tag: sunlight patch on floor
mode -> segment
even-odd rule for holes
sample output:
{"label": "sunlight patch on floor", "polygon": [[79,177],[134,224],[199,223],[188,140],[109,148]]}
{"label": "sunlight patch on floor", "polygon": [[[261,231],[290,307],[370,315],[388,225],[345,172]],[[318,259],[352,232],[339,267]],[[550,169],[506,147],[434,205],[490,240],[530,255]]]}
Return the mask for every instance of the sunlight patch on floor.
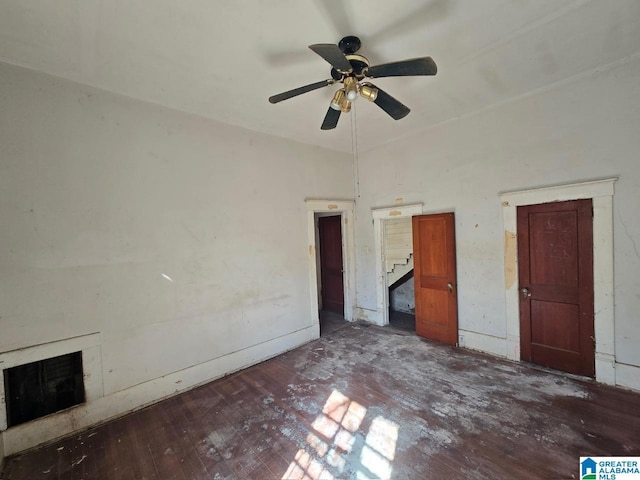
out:
{"label": "sunlight patch on floor", "polygon": [[[357,471],[357,478],[368,479],[387,479],[391,477],[392,465],[395,455],[399,429],[397,424],[381,416],[376,417],[372,420],[363,445],[360,435],[360,445],[357,445],[357,432],[366,416],[367,408],[334,389],[320,413],[311,424],[311,430],[305,439],[309,447],[299,450],[281,480],[333,480],[340,477],[350,463]],[[352,453],[357,455],[356,449],[360,449],[360,455],[353,457]],[[354,458],[359,458],[354,466]]]}

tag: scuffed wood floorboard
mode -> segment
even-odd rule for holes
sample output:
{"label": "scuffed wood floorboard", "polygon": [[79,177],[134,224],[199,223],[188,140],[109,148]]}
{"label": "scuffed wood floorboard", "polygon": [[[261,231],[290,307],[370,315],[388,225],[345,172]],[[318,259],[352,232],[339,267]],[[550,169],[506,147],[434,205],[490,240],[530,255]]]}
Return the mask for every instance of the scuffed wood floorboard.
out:
{"label": "scuffed wood floorboard", "polygon": [[0,479],[4,480],[227,479],[335,478],[455,479],[484,478],[500,479],[577,478],[580,455],[640,455],[640,395],[431,342],[405,332],[358,323],[341,325],[334,322],[319,340],[268,361],[56,443],[6,459]]}

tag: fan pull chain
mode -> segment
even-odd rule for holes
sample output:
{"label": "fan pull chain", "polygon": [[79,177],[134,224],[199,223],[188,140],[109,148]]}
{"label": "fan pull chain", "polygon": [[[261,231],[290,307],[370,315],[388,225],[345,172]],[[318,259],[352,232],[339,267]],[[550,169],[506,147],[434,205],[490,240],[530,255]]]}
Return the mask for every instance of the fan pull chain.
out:
{"label": "fan pull chain", "polygon": [[356,200],[360,198],[359,164],[359,159],[357,137],[357,109],[355,103],[352,106],[352,118],[351,122],[352,144],[353,165],[354,173],[354,189]]}

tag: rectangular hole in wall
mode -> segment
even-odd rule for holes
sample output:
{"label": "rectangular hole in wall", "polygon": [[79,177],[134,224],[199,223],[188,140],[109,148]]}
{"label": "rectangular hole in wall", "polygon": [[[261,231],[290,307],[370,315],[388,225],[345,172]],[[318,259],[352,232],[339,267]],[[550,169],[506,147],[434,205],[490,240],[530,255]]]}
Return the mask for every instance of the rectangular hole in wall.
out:
{"label": "rectangular hole in wall", "polygon": [[10,427],[63,410],[72,406],[85,402],[85,393],[83,381],[82,352],[72,353],[17,366],[4,370],[4,378],[7,420],[7,426]]}

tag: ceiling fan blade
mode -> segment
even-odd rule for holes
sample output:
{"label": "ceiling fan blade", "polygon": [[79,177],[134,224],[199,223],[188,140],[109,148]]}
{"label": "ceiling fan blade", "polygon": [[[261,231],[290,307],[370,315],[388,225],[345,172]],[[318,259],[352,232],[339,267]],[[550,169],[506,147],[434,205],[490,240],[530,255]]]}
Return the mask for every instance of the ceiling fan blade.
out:
{"label": "ceiling fan blade", "polygon": [[382,77],[405,76],[430,75],[435,75],[437,72],[437,66],[430,56],[388,63],[370,67],[364,72],[367,77],[377,78]]}
{"label": "ceiling fan blade", "polygon": [[310,49],[320,56],[335,68],[341,72],[349,72],[352,70],[352,66],[338,46],[334,44],[316,44],[308,46]]}
{"label": "ceiling fan blade", "polygon": [[274,104],[287,99],[309,92],[335,83],[335,80],[331,79],[326,80],[314,83],[285,92],[269,97],[269,102]]}
{"label": "ceiling fan blade", "polygon": [[336,128],[341,112],[340,110],[336,110],[331,107],[329,107],[321,127],[322,130],[328,130]]}
{"label": "ceiling fan blade", "polygon": [[374,102],[377,105],[395,120],[399,120],[409,114],[410,110],[409,108],[396,99],[377,87],[373,87],[378,90],[377,96]]}

